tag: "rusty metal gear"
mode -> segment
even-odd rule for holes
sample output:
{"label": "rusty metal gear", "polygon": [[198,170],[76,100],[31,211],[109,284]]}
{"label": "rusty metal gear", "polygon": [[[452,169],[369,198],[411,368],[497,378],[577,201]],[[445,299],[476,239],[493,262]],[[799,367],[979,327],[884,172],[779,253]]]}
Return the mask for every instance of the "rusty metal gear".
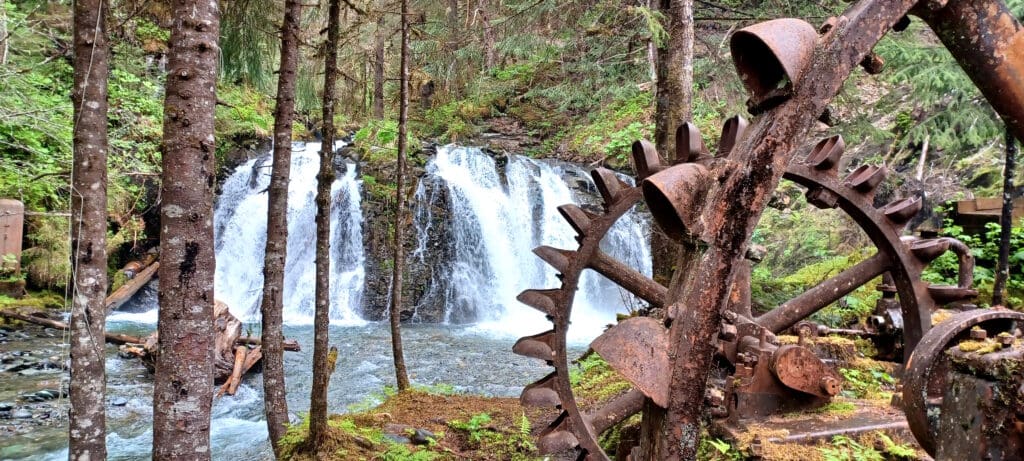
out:
{"label": "rusty metal gear", "polygon": [[[748,381],[756,381],[762,372],[746,366],[757,362],[759,353],[767,368],[793,392],[809,396],[813,402],[824,402],[838,391],[837,376],[801,347],[774,347],[774,336],[884,273],[891,274],[904,318],[903,335],[909,352],[931,325],[931,314],[935,306],[975,297],[969,275],[962,275],[958,287],[933,286],[919,279],[923,267],[946,251],[959,248],[955,239],[915,239],[902,236],[906,224],[920,211],[923,202],[917,197],[903,198],[878,209],[873,206],[875,191],[885,176],[886,168],[864,165],[843,179],[838,176],[838,164],[845,147],[841,136],[830,137],[813,146],[802,161],[793,161],[783,177],[807,188],[807,200],[819,208],[838,208],[852,217],[878,248],[877,254],[757,318],[751,318],[749,302],[749,277],[741,279],[737,304],[729,308],[718,338],[706,338],[719,343],[720,355],[749,371]],[[591,213],[571,204],[558,209],[577,233],[578,248],[574,251],[541,246],[533,251],[559,272],[562,283],[558,289],[526,290],[517,299],[545,313],[554,329],[518,340],[512,349],[516,354],[545,360],[555,371],[524,389],[520,399],[525,406],[560,408],[560,415],[539,435],[538,448],[545,454],[576,448],[581,459],[608,460],[598,441],[600,434],[643,408],[645,397],[664,408],[668,401],[668,336],[662,319],[635,317],[612,327],[593,342],[591,346],[635,387],[593,411],[582,411],[570,386],[566,338],[575,294],[583,269],[592,269],[659,309],[666,306],[667,288],[602,252],[598,244],[616,221],[643,198],[642,186],[630,187],[605,168],[597,168],[591,173],[603,200],[604,213]],[[684,124],[677,131],[676,157],[693,166],[691,173],[666,177],[686,194],[693,193],[695,175],[706,175],[706,166],[713,160],[694,124]],[[643,140],[633,144],[633,159],[639,182],[665,169],[653,145]],[[743,136],[747,122],[736,116],[725,123],[716,156],[724,159]],[[694,216],[675,205],[675,218],[667,221],[692,229]],[[973,264],[968,252],[961,253],[961,272],[969,274]],[[789,363],[797,364],[796,373],[784,372]],[[672,190],[664,195],[672,200]]]}

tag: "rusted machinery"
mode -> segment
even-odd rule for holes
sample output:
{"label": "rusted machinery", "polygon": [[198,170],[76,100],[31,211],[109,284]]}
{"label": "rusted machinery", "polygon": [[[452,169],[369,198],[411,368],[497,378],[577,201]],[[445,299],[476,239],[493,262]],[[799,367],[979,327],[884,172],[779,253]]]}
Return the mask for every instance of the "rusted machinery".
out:
{"label": "rusted machinery", "polygon": [[[883,296],[871,321],[873,334],[894,337],[889,355],[906,363],[903,401],[909,427],[924,449],[935,456],[939,434],[968,429],[951,413],[964,411],[964,405],[1005,405],[1006,411],[986,414],[969,433],[982,442],[963,445],[962,450],[984,450],[995,459],[1021,459],[1021,387],[1010,404],[998,397],[1020,373],[989,373],[1020,362],[1019,328],[1024,327],[1024,314],[1001,310],[968,310],[932,328],[932,312],[951,303],[971,308],[973,259],[963,243],[947,238],[917,238],[905,235],[905,226],[922,209],[921,197],[907,196],[876,209],[872,200],[888,170],[867,164],[841,177],[838,165],[845,146],[839,135],[800,150],[788,135],[801,138],[855,63],[877,73],[882,60],[869,51],[888,28],[905,28],[909,10],[927,20],[986,95],[1004,118],[1019,138],[1024,133],[1024,32],[1000,2],[988,0],[893,2],[862,0],[839,18],[831,18],[818,30],[795,18],[771,21],[738,31],[732,38],[733,59],[751,98],[747,108],[760,118],[753,125],[738,116],[726,122],[715,153],[705,147],[695,126],[685,123],[676,133],[676,165],[665,165],[651,144],[639,140],[632,148],[638,186],[632,188],[606,169],[596,169],[592,176],[603,199],[603,213],[594,213],[569,204],[558,209],[577,234],[577,250],[538,247],[534,252],[561,273],[560,288],[523,291],[519,300],[545,313],[553,324],[552,330],[518,340],[513,349],[516,353],[546,361],[555,371],[525,388],[520,399],[525,405],[557,407],[561,414],[539,437],[538,446],[544,453],[576,449],[582,459],[608,459],[597,440],[601,433],[639,411],[650,412],[660,412],[671,425],[653,440],[678,431],[673,441],[693,445],[695,426],[675,414],[695,411],[676,407],[684,400],[676,393],[700,391],[715,417],[739,420],[821,405],[841,390],[842,378],[805,343],[781,345],[777,335],[793,326],[804,337],[816,327],[798,323],[861,286],[884,275]],[[751,256],[742,257],[767,195],[780,178],[804,186],[808,202],[820,208],[837,208],[850,216],[872,241],[878,253],[762,315],[753,316],[750,303]],[[566,335],[578,280],[585,269],[594,270],[650,304],[658,315],[625,319],[594,340],[591,347],[634,386],[600,408],[582,411],[570,387]],[[680,264],[678,286],[666,288],[601,251],[599,243],[617,219],[643,199],[659,227],[692,255],[692,262]],[[932,285],[920,279],[926,264],[952,250],[961,261],[957,286]],[[980,330],[998,339],[1005,352],[981,358],[949,350]],[[633,460],[681,456],[670,448],[667,456],[634,449]],[[726,366],[714,372],[701,351],[712,352]],[[955,448],[944,445],[938,451],[952,460]],[[712,391],[705,393],[702,377],[711,376]],[[698,377],[696,385],[680,382],[680,376]],[[991,441],[993,431],[1003,433],[1002,442]],[[964,404],[963,395],[978,396]],[[706,403],[698,397],[696,412]]]}

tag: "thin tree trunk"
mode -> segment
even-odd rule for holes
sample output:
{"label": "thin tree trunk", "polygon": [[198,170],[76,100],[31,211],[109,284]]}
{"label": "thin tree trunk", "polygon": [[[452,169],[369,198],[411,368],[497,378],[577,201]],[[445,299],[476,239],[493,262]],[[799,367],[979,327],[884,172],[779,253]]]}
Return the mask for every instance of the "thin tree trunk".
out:
{"label": "thin tree trunk", "polygon": [[483,29],[484,63],[484,70],[488,71],[494,68],[496,64],[496,54],[495,35],[490,20],[490,16],[487,10],[488,6],[487,0],[479,0],[478,5],[478,9]]}
{"label": "thin tree trunk", "polygon": [[7,16],[6,11],[6,1],[0,1],[0,66],[6,65],[8,52],[9,48],[8,37]]}
{"label": "thin tree trunk", "polygon": [[374,56],[374,64],[373,113],[373,117],[379,120],[384,118],[384,98],[385,50],[385,22],[383,14],[377,19],[377,27],[375,33]]}
{"label": "thin tree trunk", "polygon": [[[657,53],[656,103],[655,123],[655,143],[658,153],[667,159],[669,164],[675,162],[675,131],[679,125],[692,119],[692,59],[694,38],[692,0],[661,0],[659,7],[665,18],[668,37],[663,46]],[[652,251],[652,267],[654,279],[663,284],[668,284],[672,274],[678,246],[671,242],[656,226],[652,231],[651,241]]]}
{"label": "thin tree trunk", "polygon": [[334,178],[332,158],[335,132],[334,121],[334,111],[337,76],[337,65],[339,32],[340,0],[329,0],[328,29],[325,58],[325,75],[323,99],[323,134],[316,200],[317,207],[316,224],[316,263],[313,375],[310,414],[310,439],[315,457],[327,437],[327,393],[329,380],[328,363],[330,292],[329,288],[331,189]]}
{"label": "thin tree trunk", "polygon": [[[106,224],[107,180],[107,88],[109,53],[106,26],[107,4],[102,0],[79,0],[74,3],[73,39],[74,43],[74,86],[72,97],[74,114],[73,133],[73,164],[71,199],[72,231],[73,303],[71,313],[71,358],[69,444],[69,459],[105,459],[107,454],[105,442],[105,300],[107,284]],[[5,38],[6,30],[0,30]]]}
{"label": "thin tree trunk", "polygon": [[155,461],[186,459],[193,460],[210,460],[210,411],[213,394],[213,344],[214,276],[215,270],[213,220],[215,132],[214,119],[219,49],[219,11],[217,2],[176,0],[172,3],[174,20],[171,33],[164,113],[162,200],[161,211],[161,265],[159,271],[159,353],[154,380],[153,457]]}
{"label": "thin tree trunk", "polygon": [[1004,293],[1006,284],[1009,277],[1009,260],[1010,244],[1013,222],[1012,216],[1013,208],[1013,193],[1014,187],[1013,182],[1016,166],[1017,143],[1012,133],[1007,129],[1006,134],[1006,152],[1004,169],[1003,200],[1000,221],[1001,226],[999,248],[999,255],[993,288],[992,305],[1002,305],[1004,301]]}
{"label": "thin tree trunk", "polygon": [[[652,36],[647,42],[647,51],[649,67],[649,76],[652,87],[656,92],[657,87],[658,75],[657,46],[655,42],[653,34]],[[646,0],[645,4],[648,9],[652,9],[652,0]]]}
{"label": "thin tree trunk", "polygon": [[283,354],[283,297],[284,273],[287,250],[288,226],[287,218],[292,130],[294,115],[296,76],[298,61],[299,24],[301,16],[302,3],[298,0],[286,0],[284,17],[281,28],[281,57],[275,114],[273,164],[269,189],[263,291],[261,304],[264,399],[269,437],[276,457],[281,455],[280,438],[284,435],[288,421]]}
{"label": "thin tree trunk", "polygon": [[394,363],[398,390],[403,391],[409,389],[410,384],[405,365],[400,327],[400,311],[402,304],[404,257],[403,247],[404,207],[405,193],[404,189],[405,169],[407,150],[407,126],[409,95],[409,37],[408,0],[401,0],[401,50],[400,109],[398,127],[398,150],[393,245],[393,265],[392,294],[390,310],[390,325]]}
{"label": "thin tree trunk", "polygon": [[925,139],[924,139],[919,160],[916,171],[916,179],[919,181],[923,180],[924,170],[927,162],[927,158],[929,146],[930,135],[926,135]]}

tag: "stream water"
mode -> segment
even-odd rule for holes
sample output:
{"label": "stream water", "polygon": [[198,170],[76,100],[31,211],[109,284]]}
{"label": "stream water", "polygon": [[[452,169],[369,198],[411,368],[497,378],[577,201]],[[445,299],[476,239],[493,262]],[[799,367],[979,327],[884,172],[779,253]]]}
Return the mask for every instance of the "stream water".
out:
{"label": "stream water", "polygon": [[[447,384],[465,392],[497,396],[518,396],[523,386],[551,371],[542,362],[513,355],[510,348],[518,336],[541,332],[551,327],[541,314],[514,301],[523,288],[557,287],[556,274],[529,251],[541,244],[574,249],[574,231],[556,214],[556,205],[587,200],[577,189],[588,187],[589,177],[577,166],[511,156],[500,164],[478,149],[444,145],[428,163],[413,206],[419,248],[412,255],[424,264],[435,264],[424,301],[443,304],[446,323],[410,323],[402,327],[410,378],[419,385]],[[350,163],[333,185],[331,343],[339,348],[339,365],[330,382],[329,399],[331,412],[345,412],[353,405],[373,403],[384,387],[394,382],[387,322],[365,322],[354,308],[363,303],[366,259],[362,245],[361,177]],[[258,329],[262,258],[266,229],[266,189],[269,178],[269,162],[265,157],[244,163],[223,185],[215,213],[217,261],[216,292],[253,331]],[[286,354],[288,400],[293,419],[308,409],[312,355],[314,202],[318,144],[295,145],[289,193],[289,242],[285,289],[285,336],[298,340],[303,351]],[[111,460],[149,459],[152,438],[151,377],[137,360],[119,358],[114,347],[108,347],[108,448]],[[269,459],[259,374],[246,377],[236,396],[224,396],[214,402],[211,432],[214,459]],[[637,302],[606,281],[588,274],[581,283],[570,336],[576,353],[620,312]],[[0,459],[67,459],[66,423],[54,421],[0,439]],[[603,243],[607,252],[649,274],[645,218],[631,213],[618,223]],[[154,282],[108,319],[108,331],[145,335],[156,327],[156,291]],[[0,372],[0,402],[14,402],[27,391],[61,386],[65,375],[58,370],[41,378]],[[45,358],[64,354],[63,338],[57,335],[0,342],[0,354],[20,349]],[[437,197],[447,197],[446,249],[428,249]],[[49,401],[54,416],[66,411],[66,398]],[[445,251],[444,259],[427,254],[432,251]]]}

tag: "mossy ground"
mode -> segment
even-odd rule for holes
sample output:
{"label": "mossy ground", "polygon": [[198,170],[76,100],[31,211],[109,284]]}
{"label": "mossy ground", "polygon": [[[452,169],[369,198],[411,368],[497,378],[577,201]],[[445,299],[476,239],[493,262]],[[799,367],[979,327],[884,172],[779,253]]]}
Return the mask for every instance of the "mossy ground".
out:
{"label": "mossy ground", "polygon": [[[520,405],[518,399],[432,393],[420,390],[413,390],[391,395],[377,407],[354,413],[330,416],[327,442],[318,457],[310,453],[305,439],[308,432],[308,420],[291,428],[284,439],[286,459],[295,460],[331,459],[338,460],[455,460],[459,459],[528,461],[543,459],[537,452],[533,444],[535,433],[533,420],[544,416],[532,413]],[[387,434],[407,435],[408,428],[426,429],[437,437],[428,445],[416,446],[392,441]],[[393,434],[400,427],[405,434]]]}

